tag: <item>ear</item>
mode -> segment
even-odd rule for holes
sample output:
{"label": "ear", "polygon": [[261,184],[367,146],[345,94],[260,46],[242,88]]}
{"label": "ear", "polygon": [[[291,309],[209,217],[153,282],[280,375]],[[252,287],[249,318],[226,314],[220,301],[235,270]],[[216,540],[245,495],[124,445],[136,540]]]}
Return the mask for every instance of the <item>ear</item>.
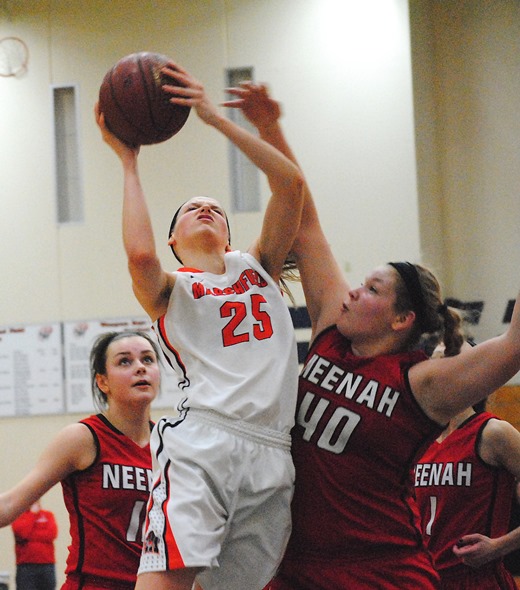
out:
{"label": "ear", "polygon": [[98,387],[104,394],[108,394],[109,390],[107,379],[106,375],[96,374],[96,383]]}
{"label": "ear", "polygon": [[411,311],[403,312],[397,315],[392,323],[392,329],[396,331],[401,332],[412,328],[415,320],[416,319],[416,315],[414,311],[410,310]]}

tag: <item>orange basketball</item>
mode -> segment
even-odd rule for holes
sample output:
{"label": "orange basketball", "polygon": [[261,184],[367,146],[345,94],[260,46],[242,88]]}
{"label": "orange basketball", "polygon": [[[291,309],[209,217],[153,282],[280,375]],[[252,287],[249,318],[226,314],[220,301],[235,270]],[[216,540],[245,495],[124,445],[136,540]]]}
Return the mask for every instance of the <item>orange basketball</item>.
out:
{"label": "orange basketball", "polygon": [[148,52],[140,52],[126,56],[116,63],[106,74],[100,87],[99,96],[99,109],[104,115],[106,126],[114,135],[127,144],[133,146],[163,142],[179,132],[184,125],[189,115],[190,107],[176,105],[169,102],[170,96],[162,90],[162,85],[171,84],[179,86],[179,82],[165,75],[161,70],[170,60],[164,55]]}

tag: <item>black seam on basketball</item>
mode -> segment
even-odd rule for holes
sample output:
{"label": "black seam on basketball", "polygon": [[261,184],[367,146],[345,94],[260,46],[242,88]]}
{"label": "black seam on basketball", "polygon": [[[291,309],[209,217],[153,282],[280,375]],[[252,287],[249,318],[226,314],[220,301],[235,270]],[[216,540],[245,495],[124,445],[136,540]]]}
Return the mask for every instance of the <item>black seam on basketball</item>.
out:
{"label": "black seam on basketball", "polygon": [[[151,89],[149,84],[147,84],[147,80],[144,67],[142,62],[142,58],[139,58],[137,63],[141,77],[141,84],[144,89],[147,103],[147,107],[149,118],[154,128],[157,129],[158,127],[153,115],[153,110],[152,105],[153,101],[153,97],[150,96]],[[152,80],[154,79],[153,72],[153,64],[149,63],[149,73],[151,74]],[[155,85],[151,87],[155,89]]]}
{"label": "black seam on basketball", "polygon": [[[171,109],[171,114],[163,126],[158,122],[154,116],[154,112],[152,105],[156,98],[161,101],[160,93],[163,93],[162,86],[164,82],[162,73],[160,73],[160,84],[149,85],[147,83],[145,68],[140,57],[138,64],[141,75],[143,86],[146,90],[146,94],[148,102],[149,117],[156,131],[163,137],[168,138],[176,133],[183,126],[185,119],[179,121],[172,129],[171,122],[176,122],[176,115],[173,104],[169,103],[169,99],[165,97],[167,105]],[[153,62],[147,61],[148,73],[153,81],[155,79],[154,72],[154,66]],[[150,96],[153,91],[154,96]],[[175,81],[170,79],[173,84]],[[182,107],[177,108],[182,109]]]}
{"label": "black seam on basketball", "polygon": [[[110,72],[109,77],[109,87],[112,99],[114,104],[116,105],[120,115],[129,125],[131,127],[141,136],[142,134],[141,128],[134,124],[130,118],[126,114],[122,104],[117,98],[115,92],[112,82],[112,78],[114,71],[115,67],[113,67]],[[108,121],[106,121],[107,126],[111,132],[110,126]]]}

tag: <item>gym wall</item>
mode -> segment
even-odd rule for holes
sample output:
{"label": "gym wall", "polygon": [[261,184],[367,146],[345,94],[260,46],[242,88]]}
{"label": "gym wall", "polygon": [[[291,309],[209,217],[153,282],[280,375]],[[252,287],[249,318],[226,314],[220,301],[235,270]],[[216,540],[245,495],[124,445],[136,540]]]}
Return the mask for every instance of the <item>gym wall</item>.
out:
{"label": "gym wall", "polygon": [[[215,102],[223,100],[226,68],[253,67],[256,81],[266,81],[283,105],[285,129],[310,184],[332,247],[353,286],[359,284],[371,268],[390,259],[421,261],[434,268],[443,281],[446,295],[464,302],[482,301],[485,308],[473,335],[479,340],[504,331],[504,311],[519,289],[520,165],[520,123],[515,109],[520,91],[520,6],[513,0],[496,3],[468,0],[274,0],[160,0],[146,4],[138,0],[0,0],[0,38],[15,34],[27,43],[30,53],[28,72],[20,78],[0,78],[0,234],[2,238],[2,295],[0,299],[0,326],[143,315],[131,290],[121,238],[121,171],[116,157],[102,142],[92,113],[99,85],[107,69],[123,55],[147,49],[171,55],[203,81]],[[187,198],[200,193],[215,196],[229,209],[228,146],[224,140],[191,115],[185,128],[169,142],[142,150],[140,166],[163,262],[174,270],[176,263],[165,243],[171,213]],[[78,124],[84,221],[59,225],[56,221],[52,87],[73,84],[78,92]],[[2,490],[14,485],[30,469],[53,434],[81,415],[0,418]],[[43,499],[44,506],[56,513],[60,530],[57,546],[58,584],[62,584],[69,527],[58,486]],[[260,213],[230,214],[234,247],[245,248],[259,229]],[[10,528],[0,530],[0,570],[14,575],[14,543]],[[268,187],[262,183],[262,200],[268,199]],[[296,289],[297,304],[303,305],[302,293]]]}

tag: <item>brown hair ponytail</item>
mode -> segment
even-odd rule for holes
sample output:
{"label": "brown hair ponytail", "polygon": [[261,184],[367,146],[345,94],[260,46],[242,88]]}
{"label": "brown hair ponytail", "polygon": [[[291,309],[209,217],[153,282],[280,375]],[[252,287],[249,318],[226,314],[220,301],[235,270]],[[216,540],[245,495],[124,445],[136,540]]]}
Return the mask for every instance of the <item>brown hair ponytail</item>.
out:
{"label": "brown hair ponytail", "polygon": [[443,340],[445,347],[444,356],[455,356],[460,352],[464,339],[461,329],[462,319],[458,312],[457,312],[444,304],[440,308],[439,312],[443,316],[444,320]]}
{"label": "brown hair ponytail", "polygon": [[459,353],[464,340],[461,328],[461,318],[457,311],[445,305],[442,300],[440,286],[434,274],[428,269],[418,264],[404,263],[389,263],[395,270],[398,277],[396,285],[396,311],[401,312],[413,310],[416,314],[416,322],[409,341],[409,347],[414,349],[425,335],[433,335],[437,343],[441,340],[445,343],[445,356],[453,356]]}

